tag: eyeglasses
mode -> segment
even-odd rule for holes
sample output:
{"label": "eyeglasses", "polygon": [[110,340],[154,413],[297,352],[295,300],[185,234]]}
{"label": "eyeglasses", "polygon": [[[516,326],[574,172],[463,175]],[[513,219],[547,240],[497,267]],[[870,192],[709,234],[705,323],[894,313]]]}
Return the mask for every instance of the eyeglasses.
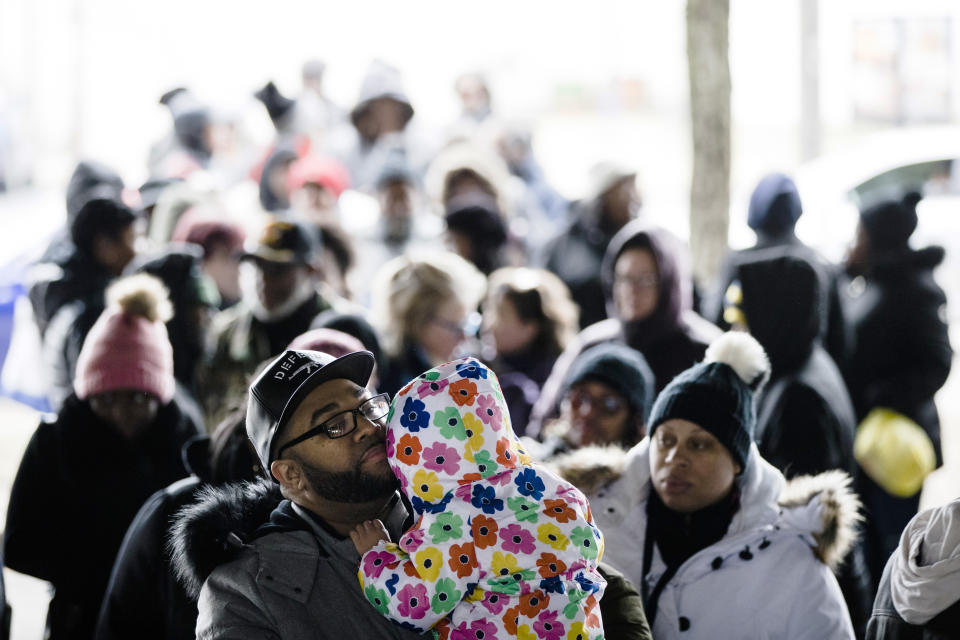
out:
{"label": "eyeglasses", "polygon": [[481,323],[481,317],[479,313],[474,312],[469,314],[461,325],[438,316],[431,317],[431,322],[455,335],[472,336],[476,335]]}
{"label": "eyeglasses", "polygon": [[567,397],[569,403],[572,410],[579,413],[589,413],[593,408],[599,413],[606,416],[612,416],[618,413],[624,409],[626,404],[623,399],[615,395],[594,396],[582,390],[571,390]]}
{"label": "eyeglasses", "polygon": [[634,288],[653,288],[659,284],[659,279],[656,274],[648,273],[632,276],[619,275],[614,277],[614,284],[621,286],[625,285]]}
{"label": "eyeglasses", "polygon": [[337,439],[352,433],[357,427],[357,414],[361,415],[369,421],[375,423],[387,415],[390,405],[390,399],[388,394],[380,394],[366,400],[356,408],[339,413],[320,424],[281,446],[275,457],[280,458],[284,450],[320,434],[324,434],[330,439]]}

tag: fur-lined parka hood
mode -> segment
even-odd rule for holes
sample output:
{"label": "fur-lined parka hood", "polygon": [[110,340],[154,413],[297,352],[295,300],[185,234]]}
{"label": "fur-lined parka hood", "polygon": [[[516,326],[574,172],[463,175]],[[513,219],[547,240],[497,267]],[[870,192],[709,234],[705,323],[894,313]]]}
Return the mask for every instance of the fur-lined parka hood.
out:
{"label": "fur-lined parka hood", "polygon": [[175,517],[167,543],[173,569],[188,593],[196,597],[209,574],[218,566],[234,558],[241,545],[250,539],[256,531],[270,520],[271,514],[283,499],[278,484],[259,481],[205,487],[199,491],[196,501],[181,510]]}
{"label": "fur-lined parka hood", "polygon": [[[838,566],[857,541],[857,526],[861,518],[859,500],[851,488],[851,477],[842,471],[831,471],[812,476],[799,476],[788,481],[760,456],[754,444],[751,449],[746,470],[739,479],[741,494],[741,510],[730,525],[730,533],[764,521],[777,522],[811,536],[815,543],[813,549],[817,557],[832,569]],[[625,479],[627,485],[637,488],[633,492],[637,502],[646,500],[650,492],[649,437],[628,451],[616,446],[583,448],[550,461],[547,465],[591,498],[604,495],[614,483]]]}

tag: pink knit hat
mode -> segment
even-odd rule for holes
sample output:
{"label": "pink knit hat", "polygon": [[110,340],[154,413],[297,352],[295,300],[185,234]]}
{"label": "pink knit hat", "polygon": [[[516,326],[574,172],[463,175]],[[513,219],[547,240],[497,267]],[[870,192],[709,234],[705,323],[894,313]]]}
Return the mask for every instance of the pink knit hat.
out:
{"label": "pink knit hat", "polygon": [[166,288],[157,278],[143,273],[117,281],[107,289],[107,306],[87,335],[78,358],[74,386],[77,398],[84,399],[96,394],[119,390],[135,390],[154,394],[164,406],[172,399],[174,393],[173,352],[164,323],[173,316]]}

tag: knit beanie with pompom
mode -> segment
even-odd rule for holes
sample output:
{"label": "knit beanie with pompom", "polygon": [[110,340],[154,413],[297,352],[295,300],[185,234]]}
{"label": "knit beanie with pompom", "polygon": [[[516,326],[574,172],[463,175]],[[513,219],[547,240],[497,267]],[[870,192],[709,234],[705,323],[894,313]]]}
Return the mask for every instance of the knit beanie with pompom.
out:
{"label": "knit beanie with pompom", "polygon": [[747,333],[733,331],[723,334],[707,348],[705,360],[681,373],[662,390],[654,404],[648,426],[651,437],[662,423],[672,419],[686,420],[713,434],[727,449],[741,468],[745,468],[756,424],[755,396],[769,377],[770,365],[762,346]]}
{"label": "knit beanie with pompom", "polygon": [[174,393],[173,354],[165,324],[173,314],[168,292],[160,280],[147,274],[138,274],[117,281],[108,288],[106,294],[107,306],[87,335],[78,359],[73,389],[81,400],[100,393],[121,390],[143,391],[155,395],[164,406],[172,399]]}

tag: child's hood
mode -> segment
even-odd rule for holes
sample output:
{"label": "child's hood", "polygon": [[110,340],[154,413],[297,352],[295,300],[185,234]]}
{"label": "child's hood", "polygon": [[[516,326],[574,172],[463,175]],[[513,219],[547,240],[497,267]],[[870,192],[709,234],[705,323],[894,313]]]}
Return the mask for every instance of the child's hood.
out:
{"label": "child's hood", "polygon": [[440,507],[459,486],[496,476],[530,463],[512,429],[509,413],[495,372],[474,358],[462,358],[430,369],[408,383],[393,399],[388,417],[387,436],[388,457],[405,493],[418,512]]}

